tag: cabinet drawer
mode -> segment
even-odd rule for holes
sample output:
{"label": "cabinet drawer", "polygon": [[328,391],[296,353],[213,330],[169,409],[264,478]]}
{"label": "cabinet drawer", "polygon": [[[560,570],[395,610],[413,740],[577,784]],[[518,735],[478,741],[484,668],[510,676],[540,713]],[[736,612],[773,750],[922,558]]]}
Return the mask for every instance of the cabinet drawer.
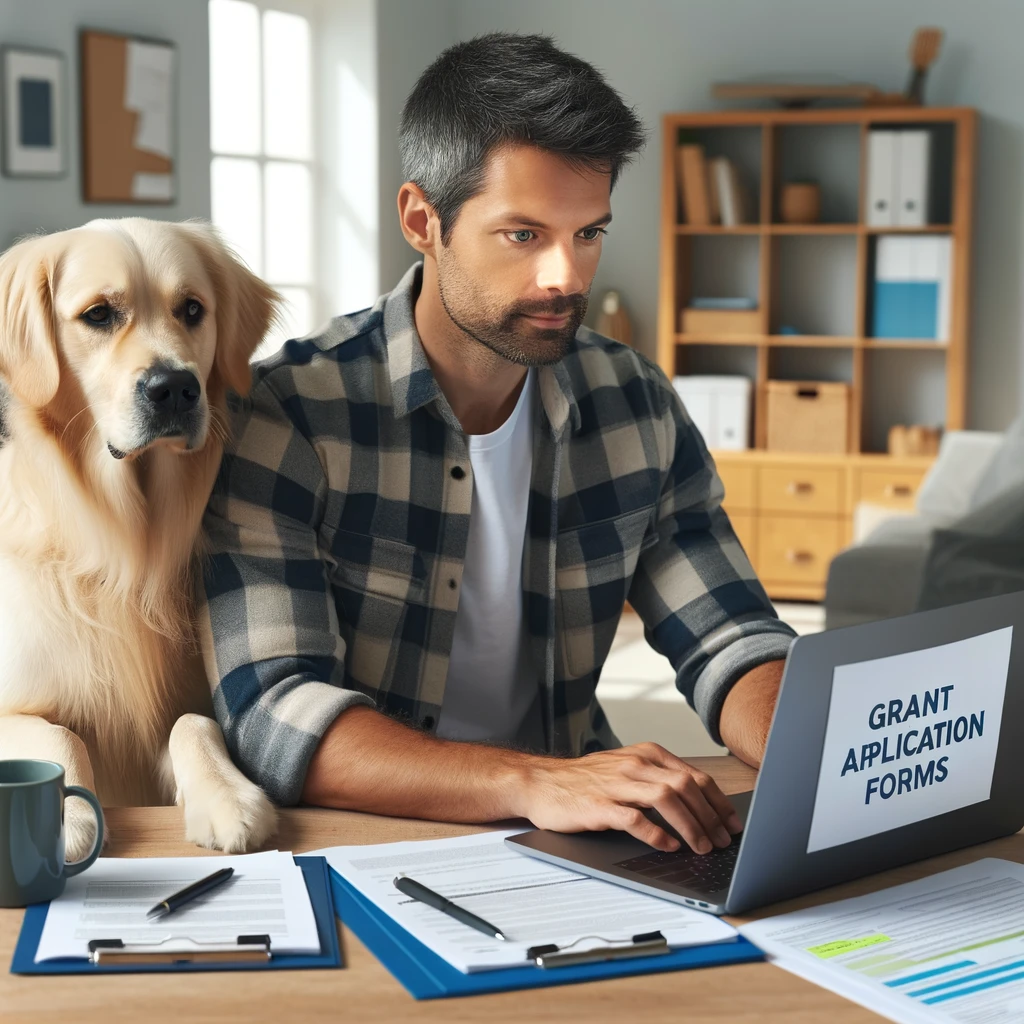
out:
{"label": "cabinet drawer", "polygon": [[755,469],[752,465],[723,460],[715,465],[725,488],[724,506],[730,514],[734,511],[751,511],[756,508],[755,487]]}
{"label": "cabinet drawer", "polygon": [[765,582],[800,583],[825,583],[830,562],[843,545],[843,521],[837,517],[806,518],[779,516],[759,517],[757,533],[757,573]]}
{"label": "cabinet drawer", "polygon": [[904,470],[864,469],[857,474],[857,500],[890,506],[896,508],[912,508],[918,490],[925,474],[925,470]]}
{"label": "cabinet drawer", "polygon": [[836,468],[793,465],[764,467],[759,468],[759,509],[766,511],[815,512],[839,514],[844,506],[842,500],[843,470]]}
{"label": "cabinet drawer", "polygon": [[756,564],[757,552],[756,517],[750,513],[734,513],[730,512],[729,517],[732,527],[751,562]]}

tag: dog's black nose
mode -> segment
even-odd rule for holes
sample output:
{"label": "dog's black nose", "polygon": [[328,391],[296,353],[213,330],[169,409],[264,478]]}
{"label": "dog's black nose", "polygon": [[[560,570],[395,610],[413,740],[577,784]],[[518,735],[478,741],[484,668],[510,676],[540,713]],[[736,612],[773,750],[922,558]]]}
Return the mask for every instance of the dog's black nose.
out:
{"label": "dog's black nose", "polygon": [[165,413],[183,413],[191,411],[197,404],[201,395],[201,386],[195,375],[187,370],[157,368],[145,380],[143,390],[148,400],[159,411]]}

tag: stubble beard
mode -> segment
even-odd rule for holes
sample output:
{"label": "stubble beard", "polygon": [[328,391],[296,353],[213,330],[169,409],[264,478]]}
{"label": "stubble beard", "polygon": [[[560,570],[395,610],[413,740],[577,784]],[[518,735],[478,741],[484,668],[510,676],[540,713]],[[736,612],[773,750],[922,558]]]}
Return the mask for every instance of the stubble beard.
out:
{"label": "stubble beard", "polygon": [[[545,303],[517,303],[503,309],[487,308],[466,284],[450,254],[438,262],[438,288],[442,305],[453,324],[480,344],[509,362],[526,367],[550,365],[559,361],[564,357],[585,317],[589,298],[589,291],[560,297]],[[566,314],[570,317],[564,326],[556,328],[540,328],[525,320],[526,316],[561,316]]]}

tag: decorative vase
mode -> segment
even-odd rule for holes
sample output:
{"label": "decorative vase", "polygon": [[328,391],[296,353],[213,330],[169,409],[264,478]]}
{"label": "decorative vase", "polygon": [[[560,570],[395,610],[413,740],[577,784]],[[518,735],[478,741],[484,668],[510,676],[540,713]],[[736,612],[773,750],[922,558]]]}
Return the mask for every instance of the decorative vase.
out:
{"label": "decorative vase", "polygon": [[782,185],[780,204],[780,213],[782,222],[792,224],[806,224],[815,223],[819,220],[821,198],[819,184],[812,182],[795,182]]}

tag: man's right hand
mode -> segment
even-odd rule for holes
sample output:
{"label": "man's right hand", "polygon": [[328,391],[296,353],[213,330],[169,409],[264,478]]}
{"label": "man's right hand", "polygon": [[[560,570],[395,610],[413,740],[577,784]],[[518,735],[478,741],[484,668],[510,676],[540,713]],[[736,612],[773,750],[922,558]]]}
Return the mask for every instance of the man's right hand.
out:
{"label": "man's right hand", "polygon": [[572,758],[530,758],[522,791],[520,813],[538,827],[563,832],[615,829],[624,831],[662,851],[675,851],[681,844],[643,812],[652,808],[699,854],[730,845],[731,834],[739,833],[743,826],[733,806],[710,777],[653,742]]}
{"label": "man's right hand", "polygon": [[648,743],[572,758],[537,755],[497,747],[441,740],[399,723],[370,708],[358,705],[343,712],[328,729],[309,763],[302,799],[310,804],[383,814],[453,822],[486,822],[526,817],[539,827],[565,832],[619,829],[665,852],[679,849],[679,842],[643,812],[655,810],[698,854],[729,845],[730,835],[743,827],[733,807],[711,778],[656,744]]}

